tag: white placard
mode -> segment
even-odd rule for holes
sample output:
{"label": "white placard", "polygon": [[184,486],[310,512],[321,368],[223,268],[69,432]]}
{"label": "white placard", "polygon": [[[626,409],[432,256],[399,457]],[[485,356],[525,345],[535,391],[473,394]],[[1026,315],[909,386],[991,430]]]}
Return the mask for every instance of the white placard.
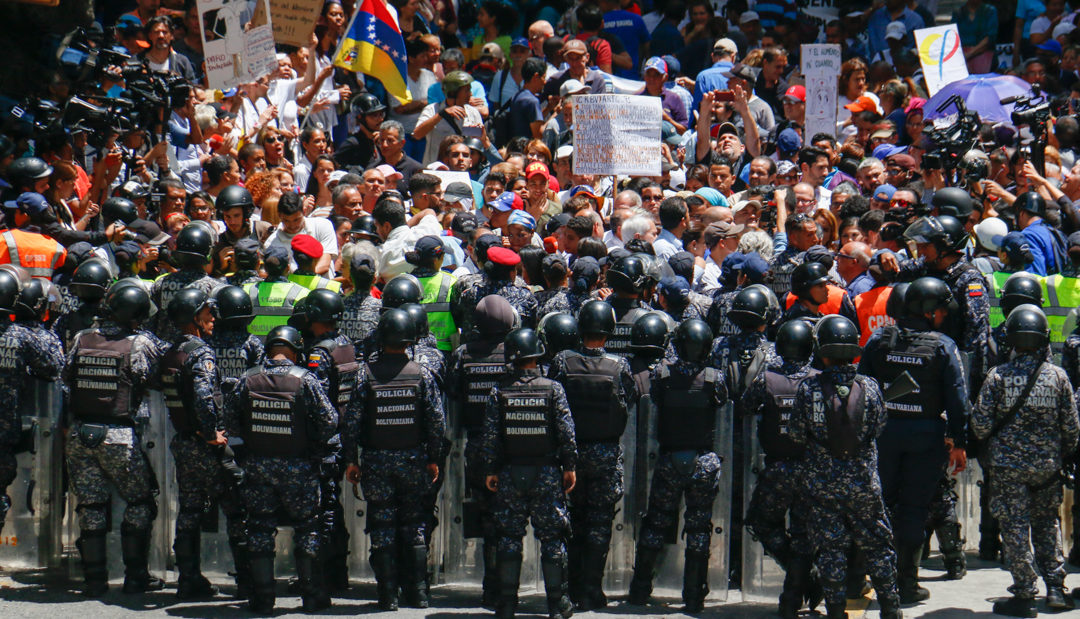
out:
{"label": "white placard", "polygon": [[838,83],[842,62],[841,46],[833,44],[806,44],[801,46],[801,71],[805,80],[806,98],[804,132],[804,142],[818,133],[836,134]]}
{"label": "white placard", "polygon": [[573,170],[574,174],[599,175],[660,176],[662,152],[661,141],[662,109],[659,97],[611,94],[607,95],[576,95],[572,97],[574,149]]}
{"label": "white placard", "polygon": [[[245,83],[253,82],[259,78],[272,72],[276,67],[273,28],[267,17],[265,23],[244,22],[250,13],[246,2],[242,0],[198,0],[197,4],[200,20],[208,85],[213,89],[227,90]],[[268,0],[261,0],[266,6],[260,16],[269,15]]]}
{"label": "white placard", "polygon": [[961,42],[955,23],[944,26],[914,30],[915,42],[927,87],[928,94],[932,97],[945,85],[969,76]]}

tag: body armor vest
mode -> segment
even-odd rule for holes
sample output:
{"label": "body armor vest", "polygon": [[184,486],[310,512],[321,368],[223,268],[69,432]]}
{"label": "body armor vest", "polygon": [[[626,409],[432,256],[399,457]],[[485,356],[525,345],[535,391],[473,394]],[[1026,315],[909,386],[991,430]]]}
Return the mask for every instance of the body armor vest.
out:
{"label": "body armor vest", "polygon": [[714,389],[719,377],[716,369],[707,367],[690,376],[670,372],[666,364],[656,372],[662,386],[660,399],[658,403],[658,440],[663,451],[696,450],[712,450],[714,446],[714,436],[716,421],[716,409],[714,405]]}
{"label": "body armor vest", "polygon": [[575,422],[575,433],[578,443],[616,442],[620,440],[626,425],[627,415],[625,404],[621,401],[616,384],[620,370],[620,364],[611,356],[588,356],[572,352],[565,355],[564,360],[567,373],[564,384],[571,412]]}
{"label": "body armor vest", "polygon": [[305,370],[294,366],[287,373],[269,374],[261,366],[245,372],[248,396],[243,412],[242,429],[246,448],[251,455],[267,457],[290,457],[310,455],[310,448],[306,407],[302,395]]}
{"label": "body armor vest", "polygon": [[163,395],[170,420],[177,434],[184,435],[193,434],[197,429],[197,425],[193,415],[192,398],[183,375],[183,369],[188,357],[202,344],[196,340],[189,340],[181,345],[172,347],[161,360],[160,371]]}
{"label": "body armor vest", "polygon": [[394,362],[380,361],[367,366],[367,388],[365,410],[365,431],[364,444],[365,448],[398,450],[416,448],[422,443],[421,422],[417,403],[421,395],[422,375],[420,366],[411,361],[401,364]]}
{"label": "body armor vest", "polygon": [[502,415],[502,440],[504,459],[508,465],[539,465],[550,464],[555,461],[558,447],[554,415],[554,381],[538,376],[526,376],[499,389],[499,404]]}
{"label": "body armor vest", "polygon": [[885,409],[891,419],[937,419],[942,417],[944,406],[943,395],[939,389],[921,389],[925,385],[932,385],[939,382],[944,373],[945,362],[943,356],[937,353],[941,342],[939,334],[933,331],[919,332],[900,330],[896,346],[891,350],[879,349],[876,354],[881,355],[878,380],[883,389],[906,370],[921,388],[894,400],[885,402]]}
{"label": "body armor vest", "polygon": [[[802,446],[793,442],[790,437],[790,425],[797,388],[801,378],[792,378],[770,370],[765,372],[764,377],[766,384],[767,394],[758,433],[759,441],[767,457],[771,459],[789,459],[801,457],[804,450]],[[808,376],[816,374],[813,370]]]}
{"label": "body armor vest", "polygon": [[354,393],[360,367],[355,351],[355,347],[351,344],[346,345],[340,344],[331,338],[315,344],[315,348],[320,348],[328,352],[332,362],[329,378],[329,387],[328,397],[338,410],[339,416],[343,420]]}
{"label": "body armor vest", "polygon": [[463,383],[460,387],[465,399],[461,422],[467,431],[475,431],[481,428],[486,410],[486,405],[492,389],[500,384],[508,372],[505,360],[504,344],[500,341],[496,346],[483,342],[473,342],[466,345],[463,357]]}
{"label": "body armor vest", "polygon": [[863,428],[865,414],[864,391],[862,386],[858,381],[854,381],[847,396],[843,398],[839,395],[837,388],[823,380],[821,383],[822,389],[814,394],[814,414],[824,413],[827,430],[827,439],[824,446],[835,459],[848,460],[855,458],[861,445],[860,437]]}
{"label": "body armor vest", "polygon": [[130,335],[117,339],[106,338],[99,331],[85,331],[78,339],[78,346],[73,357],[73,381],[71,385],[71,412],[77,420],[92,422],[98,420],[114,423],[132,423],[137,406],[131,371],[131,356],[135,335]]}

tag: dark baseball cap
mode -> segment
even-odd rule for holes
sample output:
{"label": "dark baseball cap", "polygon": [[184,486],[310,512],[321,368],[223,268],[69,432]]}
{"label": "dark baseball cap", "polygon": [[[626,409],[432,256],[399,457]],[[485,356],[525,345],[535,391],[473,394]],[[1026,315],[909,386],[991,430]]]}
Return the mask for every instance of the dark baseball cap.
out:
{"label": "dark baseball cap", "polygon": [[441,240],[438,236],[429,235],[420,238],[416,242],[413,250],[405,252],[406,261],[410,264],[417,266],[428,263],[443,256],[446,251]]}

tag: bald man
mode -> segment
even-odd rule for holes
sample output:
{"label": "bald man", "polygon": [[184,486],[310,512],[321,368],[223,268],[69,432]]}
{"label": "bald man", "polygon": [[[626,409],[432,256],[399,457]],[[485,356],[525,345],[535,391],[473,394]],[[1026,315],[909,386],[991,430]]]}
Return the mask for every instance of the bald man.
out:
{"label": "bald man", "polygon": [[712,223],[719,222],[734,223],[734,215],[732,211],[729,207],[724,207],[714,206],[705,210],[701,217],[701,222],[703,226],[707,226]]}
{"label": "bald man", "polygon": [[547,20],[539,20],[532,23],[529,27],[527,31],[528,42],[534,56],[541,58],[545,58],[543,47],[546,40],[555,35],[553,26]]}
{"label": "bald man", "polygon": [[836,268],[838,273],[843,279],[846,284],[846,289],[850,297],[854,298],[860,294],[870,290],[875,286],[875,281],[868,271],[872,253],[869,246],[861,242],[851,242],[844,245],[837,255]]}

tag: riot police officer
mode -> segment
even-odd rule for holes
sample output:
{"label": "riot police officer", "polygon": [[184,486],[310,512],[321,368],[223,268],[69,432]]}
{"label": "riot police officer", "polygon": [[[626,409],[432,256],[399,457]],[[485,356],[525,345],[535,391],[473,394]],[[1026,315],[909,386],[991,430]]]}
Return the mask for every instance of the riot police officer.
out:
{"label": "riot police officer", "polygon": [[[381,300],[380,312],[384,312],[390,309],[396,309],[408,304],[418,304],[422,301],[423,292],[416,278],[409,274],[401,274],[393,278],[383,286]],[[370,361],[375,360],[379,350],[376,331],[372,329],[364,340],[362,346],[364,359]]]}
{"label": "riot police officer", "polygon": [[898,321],[898,329],[884,331],[871,337],[863,351],[858,373],[876,378],[882,390],[906,371],[919,386],[917,391],[884,404],[889,420],[877,441],[883,498],[890,512],[898,559],[899,596],[902,603],[909,604],[926,599],[930,592],[918,585],[918,570],[930,505],[947,463],[954,471],[962,471],[966,464],[965,443],[970,406],[962,363],[952,338],[938,332],[946,318],[953,295],[943,281],[932,277],[922,277],[911,283],[904,294],[905,316]]}
{"label": "riot police officer", "polygon": [[971,420],[974,436],[988,443],[989,455],[985,463],[991,470],[991,510],[1000,522],[1004,558],[1012,575],[1011,599],[994,603],[993,613],[1018,617],[1035,617],[1036,573],[1032,565],[1030,549],[1034,548],[1035,563],[1045,582],[1047,604],[1053,611],[1073,608],[1073,600],[1062,589],[1065,573],[1058,516],[1063,490],[1060,468],[1076,447],[1080,430],[1073,390],[1064,371],[1046,360],[1046,348],[1049,343],[1048,321],[1040,309],[1033,305],[1020,305],[1011,312],[1005,323],[1008,343],[1016,352],[1015,359],[991,369],[982,387]]}
{"label": "riot police officer", "polygon": [[362,343],[368,340],[375,331],[382,305],[380,299],[374,297],[371,293],[376,274],[376,264],[374,258],[368,254],[356,252],[350,261],[349,274],[353,284],[353,291],[343,299],[345,309],[339,323],[339,328],[358,348],[358,355],[363,353]]}
{"label": "riot police officer", "polygon": [[815,562],[824,589],[828,618],[845,618],[845,584],[848,546],[851,541],[867,556],[867,565],[884,618],[895,619],[902,617],[896,583],[896,558],[889,521],[882,500],[877,468],[876,439],[884,429],[887,419],[881,392],[873,378],[857,375],[853,360],[860,354],[858,329],[845,317],[834,315],[823,318],[815,327],[815,356],[825,365],[822,373],[804,379],[797,388],[791,426],[791,438],[794,443],[805,445],[805,492],[812,497],[808,526],[811,544],[817,556]]}
{"label": "riot police officer", "polygon": [[640,257],[632,255],[616,261],[605,274],[606,285],[614,292],[606,299],[615,312],[617,322],[613,332],[606,342],[605,350],[610,353],[622,356],[629,356],[630,335],[634,322],[648,311],[648,307],[641,301],[644,289],[649,280],[646,270],[646,265]]}
{"label": "riot police officer", "polygon": [[[226,516],[228,537],[235,541],[243,537],[245,524],[241,503],[235,491],[236,479],[222,466],[221,457],[226,443],[219,372],[213,350],[205,341],[214,331],[215,309],[209,296],[199,288],[185,288],[173,294],[165,314],[181,336],[162,357],[159,369],[159,379],[171,423],[176,433],[169,447],[175,460],[178,492],[178,508],[174,549],[179,576],[177,594],[181,600],[212,596],[218,591],[200,572],[200,522],[208,505],[218,502]],[[233,555],[239,574],[246,569],[242,556]]]}
{"label": "riot police officer", "polygon": [[504,298],[490,294],[479,302],[475,314],[478,330],[476,339],[461,345],[452,353],[447,384],[447,391],[452,404],[449,421],[455,439],[462,434],[467,440],[464,453],[465,459],[464,534],[466,538],[479,537],[483,538],[483,591],[481,603],[485,608],[494,609],[498,593],[498,573],[496,569],[497,540],[491,505],[492,496],[485,487],[483,468],[480,458],[481,431],[488,397],[492,389],[500,383],[507,373],[505,358],[504,338],[514,328],[517,318],[515,310]]}
{"label": "riot police officer", "polygon": [[[151,290],[151,298],[158,309],[165,309],[169,307],[171,300],[180,290],[190,287],[199,288],[208,299],[221,282],[207,275],[204,267],[210,260],[210,255],[214,240],[212,235],[205,227],[198,225],[187,225],[176,236],[176,247],[172,254],[173,260],[181,269],[165,276],[155,282]],[[170,344],[180,340],[180,331],[168,317],[168,311],[158,313],[156,333],[163,339]]]}
{"label": "riot police officer", "polygon": [[712,506],[719,489],[721,460],[716,447],[718,409],[727,401],[727,391],[720,372],[707,364],[712,335],[707,323],[692,318],[678,326],[672,338],[677,360],[664,360],[655,369],[650,395],[656,409],[657,431],[660,455],[654,471],[643,529],[638,541],[633,578],[630,583],[629,602],[636,605],[647,604],[652,591],[652,583],[661,551],[670,529],[677,526],[680,498],[686,497],[685,527],[686,547],[683,580],[683,598],[686,612],[693,613],[702,612],[708,591],[708,563],[712,530]]}
{"label": "riot police officer", "polygon": [[112,278],[107,266],[99,259],[88,259],[77,267],[68,287],[71,292],[78,300],[78,305],[69,312],[62,315],[53,322],[52,329],[61,339],[66,349],[69,348],[75,335],[80,331],[94,326],[103,308],[103,302],[109,284]]}
{"label": "riot police officer", "polygon": [[[390,309],[381,316],[376,333],[382,353],[377,361],[365,363],[356,388],[356,395],[363,403],[361,412],[348,430],[347,477],[351,483],[360,483],[368,506],[367,531],[371,537],[371,564],[376,576],[379,607],[386,611],[398,606],[398,583],[408,581],[412,586],[404,591],[404,604],[422,609],[428,606],[427,577],[427,554],[424,507],[432,485],[440,475],[438,460],[443,447],[445,424],[441,393],[429,371],[407,358],[406,347],[416,339],[414,326],[407,313],[400,309]],[[401,553],[410,559],[403,565],[398,564],[399,544],[408,548]],[[404,571],[409,571],[409,578],[400,578]]]}
{"label": "riot police officer", "polygon": [[[629,358],[630,367],[638,397],[649,394],[651,373],[655,366],[665,355],[668,343],[669,325],[659,313],[651,312],[638,318],[633,325],[631,332],[630,350],[632,354]],[[639,421],[639,428],[643,426]]]}
{"label": "riot police officer", "polygon": [[820,318],[823,314],[819,307],[828,301],[828,289],[827,285],[829,281],[828,271],[825,266],[817,262],[805,262],[795,268],[791,276],[791,294],[795,297],[794,301],[784,314],[782,322],[803,318],[813,320]]}
{"label": "riot police officer", "polygon": [[579,309],[578,324],[582,337],[582,348],[560,352],[552,362],[548,377],[564,387],[574,422],[578,451],[576,492],[570,496],[570,509],[572,537],[568,549],[569,571],[571,598],[580,610],[589,610],[606,607],[607,601],[601,586],[611,538],[611,529],[617,506],[624,492],[623,447],[621,443],[627,422],[628,404],[639,399],[629,365],[625,358],[606,353],[603,347],[616,325],[615,312],[607,302],[592,299]]}
{"label": "riot police officer", "polygon": [[294,554],[305,613],[327,608],[331,604],[319,578],[318,561],[320,538],[318,527],[320,449],[338,430],[337,412],[314,374],[297,365],[303,354],[303,342],[298,330],[288,326],[279,326],[271,330],[266,339],[267,357],[260,365],[245,372],[226,396],[227,426],[230,432],[244,441],[240,454],[245,476],[242,494],[249,516],[246,534],[252,585],[249,600],[251,610],[259,614],[272,615],[275,603],[274,582],[274,535],[280,512],[284,513],[293,527]]}
{"label": "riot police officer", "polygon": [[343,591],[348,588],[348,533],[345,526],[343,509],[340,500],[342,478],[344,469],[342,437],[345,431],[345,423],[350,417],[350,408],[360,367],[352,341],[338,330],[337,325],[344,311],[344,304],[339,294],[327,289],[315,289],[305,298],[304,307],[308,330],[311,334],[307,355],[307,366],[320,382],[331,401],[338,408],[339,430],[336,437],[328,441],[323,460],[320,495],[322,503],[320,524],[326,581],[330,591]]}
{"label": "riot police officer", "polygon": [[500,592],[496,612],[498,618],[512,618],[516,614],[525,527],[529,519],[541,547],[541,566],[547,597],[549,616],[567,618],[573,615],[573,605],[567,593],[565,537],[569,524],[564,494],[573,491],[576,481],[576,446],[573,422],[562,385],[539,375],[538,360],[544,353],[538,334],[528,327],[510,331],[505,340],[505,358],[513,367],[501,384],[491,390],[486,405],[481,446],[481,459],[486,474],[485,486],[495,494],[493,509],[498,537],[497,562]]}
{"label": "riot police officer", "polygon": [[543,374],[547,375],[554,357],[565,350],[577,350],[581,344],[578,322],[574,315],[566,313],[551,313],[542,317],[537,327],[537,331],[546,354],[540,359],[539,366]]}
{"label": "riot police officer", "polygon": [[991,336],[993,344],[990,350],[994,353],[989,366],[999,365],[1008,362],[1011,358],[1012,349],[1009,345],[1004,321],[1013,309],[1023,304],[1031,304],[1041,308],[1043,304],[1043,287],[1038,278],[1028,272],[1020,272],[1010,275],[1003,285],[1001,291],[999,304],[1002,316],[1001,322],[992,329]]}
{"label": "riot police officer", "polygon": [[250,296],[237,286],[227,285],[217,289],[213,297],[217,313],[213,332],[205,341],[213,350],[221,376],[222,392],[226,393],[233,388],[241,375],[249,369],[262,364],[264,360],[264,346],[262,340],[248,332],[248,326],[254,317]]}
{"label": "riot police officer", "polygon": [[[783,588],[779,601],[779,614],[786,619],[795,618],[809,590],[813,553],[807,533],[806,513],[796,507],[804,503],[802,485],[804,446],[796,444],[790,439],[790,427],[796,389],[803,378],[817,375],[818,371],[810,366],[813,350],[813,332],[809,322],[797,319],[783,323],[778,330],[775,349],[783,364],[768,367],[754,381],[746,392],[744,410],[749,414],[760,415],[757,435],[765,460],[765,467],[758,475],[745,519],[748,530],[786,572]],[[790,527],[785,523],[790,509]]]}
{"label": "riot police officer", "polygon": [[429,318],[430,314],[422,304],[408,303],[399,307],[409,315],[416,329],[417,335],[417,341],[409,350],[409,355],[411,359],[428,368],[436,379],[441,388],[442,380],[445,375],[445,362],[446,358],[437,346],[437,338],[430,328]]}

